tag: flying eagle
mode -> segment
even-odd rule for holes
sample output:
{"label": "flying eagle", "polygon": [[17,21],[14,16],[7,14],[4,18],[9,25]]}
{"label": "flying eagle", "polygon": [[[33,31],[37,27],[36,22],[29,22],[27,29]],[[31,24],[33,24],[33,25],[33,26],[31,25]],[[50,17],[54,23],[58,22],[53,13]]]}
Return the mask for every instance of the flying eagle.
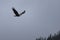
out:
{"label": "flying eagle", "polygon": [[25,13],[25,9],[22,13],[19,14],[15,9],[16,8],[12,8],[13,11],[16,17],[18,17]]}

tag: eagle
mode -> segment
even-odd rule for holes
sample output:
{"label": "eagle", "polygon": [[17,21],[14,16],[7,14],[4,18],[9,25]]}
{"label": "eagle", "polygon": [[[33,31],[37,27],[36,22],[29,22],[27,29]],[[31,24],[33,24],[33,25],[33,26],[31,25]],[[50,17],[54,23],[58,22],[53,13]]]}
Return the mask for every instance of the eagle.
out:
{"label": "eagle", "polygon": [[13,8],[12,9],[16,17],[18,17],[25,13],[25,9],[22,13],[19,14],[16,10],[17,9]]}

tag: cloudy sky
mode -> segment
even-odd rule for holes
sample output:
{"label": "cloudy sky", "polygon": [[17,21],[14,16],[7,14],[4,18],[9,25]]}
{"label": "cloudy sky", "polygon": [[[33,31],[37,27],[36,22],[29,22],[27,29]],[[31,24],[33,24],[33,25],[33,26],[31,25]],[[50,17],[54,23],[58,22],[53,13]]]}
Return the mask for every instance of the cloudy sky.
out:
{"label": "cloudy sky", "polygon": [[[60,29],[60,0],[0,0],[0,40],[34,40],[39,37],[41,36],[46,37],[51,33],[52,34],[53,34],[59,31]],[[20,13],[24,11],[25,9],[26,11],[27,12],[20,17],[14,17],[14,14],[11,8],[13,7]]]}

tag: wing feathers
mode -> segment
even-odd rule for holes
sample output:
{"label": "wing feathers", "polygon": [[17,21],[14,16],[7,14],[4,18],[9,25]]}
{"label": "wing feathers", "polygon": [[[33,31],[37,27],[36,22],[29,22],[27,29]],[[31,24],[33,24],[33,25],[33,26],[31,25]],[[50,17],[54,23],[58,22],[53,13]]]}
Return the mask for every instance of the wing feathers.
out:
{"label": "wing feathers", "polygon": [[25,10],[20,14],[21,15],[25,13]]}
{"label": "wing feathers", "polygon": [[15,8],[12,8],[13,11],[16,16],[19,15],[17,11],[16,12]]}

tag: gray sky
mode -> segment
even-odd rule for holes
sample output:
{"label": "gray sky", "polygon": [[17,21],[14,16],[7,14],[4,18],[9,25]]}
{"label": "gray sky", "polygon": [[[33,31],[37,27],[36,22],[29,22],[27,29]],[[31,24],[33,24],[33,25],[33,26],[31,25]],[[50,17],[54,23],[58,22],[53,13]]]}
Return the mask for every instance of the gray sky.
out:
{"label": "gray sky", "polygon": [[[34,40],[38,37],[42,36],[47,37],[50,33],[53,34],[59,31],[60,27],[60,0],[0,0],[0,40]],[[26,10],[26,13],[20,17],[14,17],[14,14],[11,8],[14,7],[15,7],[16,10],[20,13],[25,10]]]}

